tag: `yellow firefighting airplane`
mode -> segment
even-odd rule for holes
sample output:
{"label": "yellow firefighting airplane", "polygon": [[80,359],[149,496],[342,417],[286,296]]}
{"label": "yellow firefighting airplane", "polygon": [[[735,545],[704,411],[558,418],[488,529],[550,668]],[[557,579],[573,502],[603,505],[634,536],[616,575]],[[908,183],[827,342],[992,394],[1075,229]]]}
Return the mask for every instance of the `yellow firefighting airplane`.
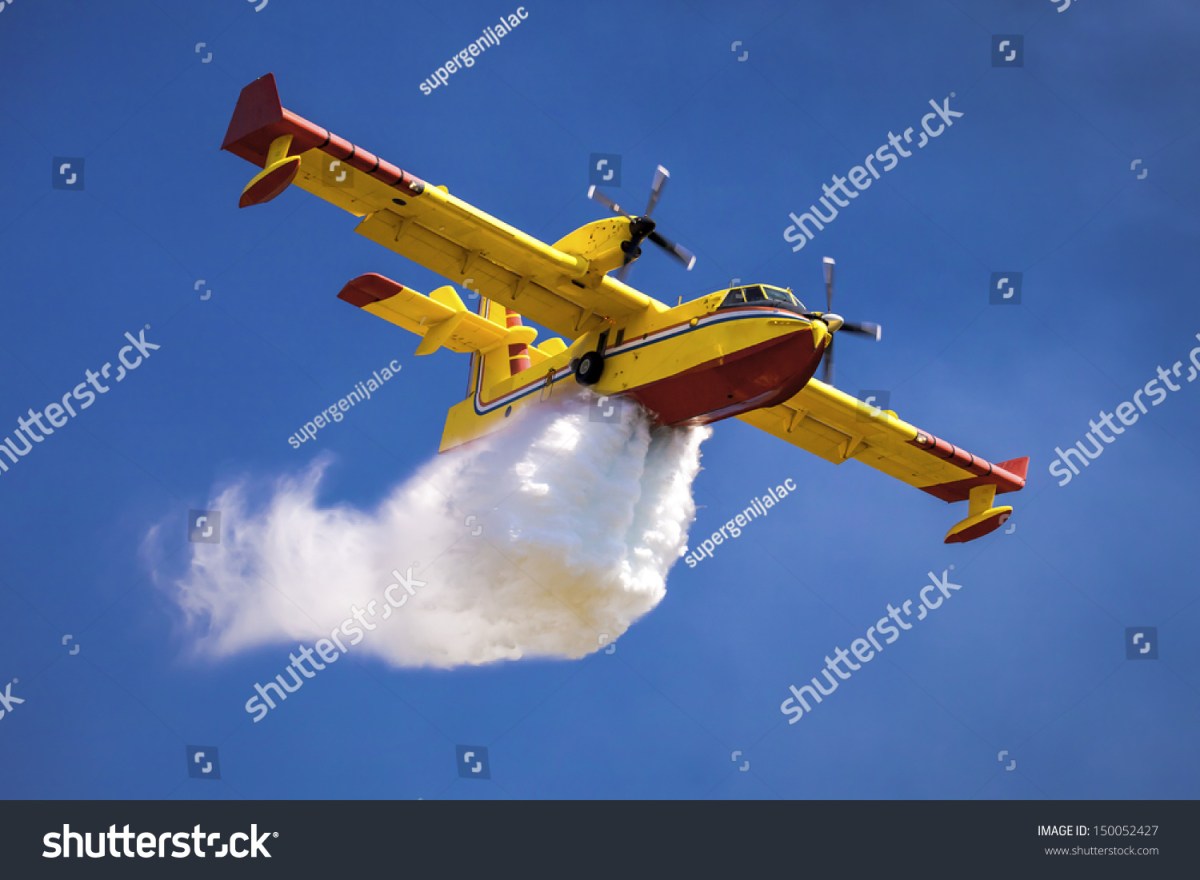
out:
{"label": "yellow firefighting airplane", "polygon": [[[994,506],[995,495],[1024,488],[1028,457],[994,465],[829,385],[829,364],[834,333],[854,332],[880,338],[878,325],[849,323],[831,312],[808,311],[788,289],[759,284],[718,291],[672,307],[624,283],[624,275],[647,238],[692,268],[695,257],[657,232],[650,216],[668,175],[660,166],[645,213],[632,217],[594,188],[588,194],[610,208],[616,216],[591,222],[550,245],[520,231],[282,107],[274,76],[267,74],[242,90],[222,147],[262,168],[242,191],[240,207],[268,202],[293,183],[358,217],[358,233],[481,295],[479,313],[469,310],[451,285],[423,295],[375,273],[348,282],[339,298],[422,337],[415,353],[428,355],[441,348],[472,354],[467,398],[450,408],[440,447],[441,452],[501,428],[518,408],[564,393],[570,378],[602,395],[631,397],[663,425],[705,424],[733,416],[836,464],[855,459],[947,502],[968,501],[968,515],[949,530],[946,543],[967,542],[995,530],[1011,515],[1011,506]],[[522,315],[563,337],[536,342],[537,330],[523,324]],[[833,264],[825,260],[827,308],[832,302]],[[826,382],[812,378],[824,356]]]}

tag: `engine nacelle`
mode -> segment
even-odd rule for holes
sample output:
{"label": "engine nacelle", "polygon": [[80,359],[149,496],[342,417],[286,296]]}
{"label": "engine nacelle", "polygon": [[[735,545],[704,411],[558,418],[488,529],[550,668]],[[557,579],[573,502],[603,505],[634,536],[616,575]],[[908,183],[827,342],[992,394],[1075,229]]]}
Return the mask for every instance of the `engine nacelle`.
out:
{"label": "engine nacelle", "polygon": [[566,253],[586,259],[589,263],[589,272],[604,274],[625,264],[626,252],[622,246],[632,238],[630,227],[632,218],[621,216],[591,222],[577,229],[555,243],[554,247]]}

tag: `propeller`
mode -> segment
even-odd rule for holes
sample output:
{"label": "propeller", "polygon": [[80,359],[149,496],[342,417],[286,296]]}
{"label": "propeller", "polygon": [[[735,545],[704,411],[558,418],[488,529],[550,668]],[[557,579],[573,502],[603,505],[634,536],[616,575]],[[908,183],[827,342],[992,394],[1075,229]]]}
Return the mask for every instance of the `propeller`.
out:
{"label": "propeller", "polygon": [[833,363],[834,347],[837,335],[841,333],[847,333],[871,337],[876,341],[880,341],[882,336],[882,325],[872,322],[856,322],[846,321],[839,316],[832,313],[835,269],[835,261],[830,257],[824,257],[823,268],[827,308],[825,315],[820,315],[835,333],[831,337],[824,356],[822,380],[827,384],[833,384]]}
{"label": "propeller", "polygon": [[625,253],[624,263],[616,275],[618,280],[624,281],[633,263],[641,254],[641,242],[647,239],[670,254],[690,271],[695,265],[696,257],[690,250],[657,232],[654,221],[650,217],[670,176],[668,170],[660,164],[656,170],[646,208],[642,215],[631,215],[594,185],[589,187],[588,197],[609,208],[612,212],[630,218],[630,239],[622,246]]}

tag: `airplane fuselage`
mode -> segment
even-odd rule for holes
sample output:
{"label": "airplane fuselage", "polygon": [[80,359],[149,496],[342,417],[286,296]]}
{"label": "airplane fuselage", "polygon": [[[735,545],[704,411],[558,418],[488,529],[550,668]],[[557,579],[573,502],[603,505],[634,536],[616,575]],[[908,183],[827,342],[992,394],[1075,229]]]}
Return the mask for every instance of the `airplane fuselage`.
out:
{"label": "airplane fuselage", "polygon": [[[577,386],[575,363],[590,351],[603,355],[604,369],[591,389],[601,396],[627,396],[644,406],[656,423],[666,425],[705,424],[783,402],[797,393],[813,376],[831,336],[823,322],[789,309],[768,304],[721,308],[726,290],[596,333],[588,333],[559,354],[488,387],[477,375],[472,396],[451,409],[442,443],[442,451],[496,429],[523,406],[571,392]],[[475,368],[482,372],[482,360]]]}

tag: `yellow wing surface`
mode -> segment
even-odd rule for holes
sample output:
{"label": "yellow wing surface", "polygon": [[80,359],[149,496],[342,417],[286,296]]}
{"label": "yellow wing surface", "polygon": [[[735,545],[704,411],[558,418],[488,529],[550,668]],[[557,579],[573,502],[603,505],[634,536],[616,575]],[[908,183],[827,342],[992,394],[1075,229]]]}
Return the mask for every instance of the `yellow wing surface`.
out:
{"label": "yellow wing surface", "polygon": [[814,378],[802,390],[783,404],[742,414],[739,419],[836,464],[855,459],[947,502],[969,501],[968,517],[954,526],[946,537],[947,544],[968,541],[994,530],[1010,516],[1012,507],[993,507],[995,494],[1021,490],[1024,486],[1029,458],[1014,459],[995,465],[898,418],[893,412],[876,408]]}
{"label": "yellow wing surface", "polygon": [[624,262],[620,244],[628,238],[628,218],[618,217],[593,222],[551,246],[454,197],[444,186],[434,186],[282,107],[273,75],[268,74],[247,86],[241,94],[223,144],[227,150],[263,168],[243,191],[241,206],[259,204],[275,197],[292,183],[362,219],[355,231],[449,279],[465,286],[555,332],[573,338],[644,312],[666,310],[664,304],[605,274]]}

